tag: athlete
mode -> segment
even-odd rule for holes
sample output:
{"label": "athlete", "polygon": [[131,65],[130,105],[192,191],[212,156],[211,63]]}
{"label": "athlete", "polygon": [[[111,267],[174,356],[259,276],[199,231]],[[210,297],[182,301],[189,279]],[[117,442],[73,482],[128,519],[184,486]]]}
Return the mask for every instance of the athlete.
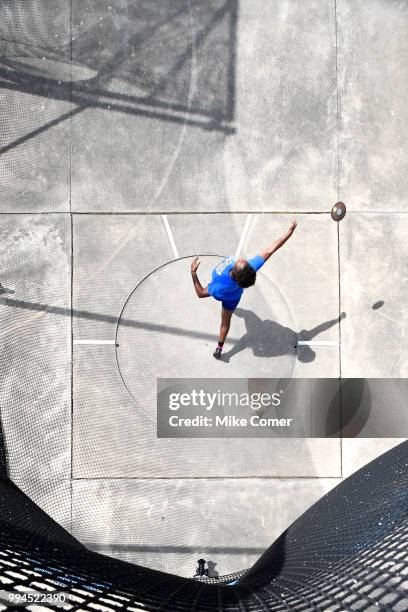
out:
{"label": "athlete", "polygon": [[225,341],[229,331],[232,314],[238,305],[244,290],[255,284],[257,272],[271,256],[275,252],[284,245],[287,240],[291,237],[297,225],[297,220],[293,220],[288,231],[281,237],[273,242],[258,255],[247,261],[243,258],[227,257],[213,270],[211,282],[204,288],[198,279],[197,270],[200,264],[199,258],[195,257],[191,265],[191,271],[194,287],[198,298],[205,298],[211,296],[222,303],[221,318],[221,324],[217,346],[213,354],[216,359],[220,359]]}

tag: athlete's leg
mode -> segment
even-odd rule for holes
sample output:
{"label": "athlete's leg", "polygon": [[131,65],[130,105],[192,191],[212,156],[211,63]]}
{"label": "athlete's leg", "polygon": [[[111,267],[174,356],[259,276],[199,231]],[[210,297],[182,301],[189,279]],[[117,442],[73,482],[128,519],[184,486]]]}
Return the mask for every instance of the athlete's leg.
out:
{"label": "athlete's leg", "polygon": [[221,323],[219,337],[218,339],[220,343],[224,344],[230,328],[231,318],[234,311],[232,310],[228,310],[222,306],[221,313]]}
{"label": "athlete's leg", "polygon": [[220,359],[224,343],[228,334],[230,327],[231,318],[234,311],[226,309],[227,308],[222,307],[221,312],[221,323],[218,341],[218,345],[213,355],[215,358]]}

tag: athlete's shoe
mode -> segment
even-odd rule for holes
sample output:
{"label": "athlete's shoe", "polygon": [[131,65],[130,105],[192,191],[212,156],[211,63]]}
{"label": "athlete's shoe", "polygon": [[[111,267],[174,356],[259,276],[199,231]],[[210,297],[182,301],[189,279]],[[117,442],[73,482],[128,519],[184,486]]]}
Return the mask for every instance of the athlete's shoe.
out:
{"label": "athlete's shoe", "polygon": [[214,352],[213,355],[214,358],[219,359],[221,358],[222,350],[222,349],[223,348],[217,347]]}

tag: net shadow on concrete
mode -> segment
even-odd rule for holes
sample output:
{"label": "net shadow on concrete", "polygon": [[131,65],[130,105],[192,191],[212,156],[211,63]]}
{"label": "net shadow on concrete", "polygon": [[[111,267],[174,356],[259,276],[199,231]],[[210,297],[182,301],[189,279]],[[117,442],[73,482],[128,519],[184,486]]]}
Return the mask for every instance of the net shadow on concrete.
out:
{"label": "net shadow on concrete", "polygon": [[236,26],[238,11],[238,0],[206,0],[202,2],[183,0],[167,3],[157,1],[123,2],[110,6],[106,3],[94,7],[89,3],[73,2],[72,13],[64,14],[64,3],[59,2],[53,12],[61,13],[60,32],[46,14],[46,6],[24,6],[17,0],[8,4],[10,16],[3,19],[0,28],[0,87],[5,90],[14,91],[72,104],[74,108],[61,113],[4,145],[0,153],[4,153],[88,108],[96,108],[129,114],[229,133],[234,133]]}
{"label": "net shadow on concrete", "polygon": [[[244,316],[239,313],[245,313],[246,319],[255,323],[249,323],[249,330],[240,338],[229,337],[231,340],[237,343],[224,357],[229,360],[237,353],[249,347],[253,349],[254,356],[265,355],[272,358],[293,351],[298,337],[302,339],[306,332],[311,339],[318,336],[321,332],[331,328],[339,322],[338,318],[323,322],[312,330],[299,332],[283,326],[277,322],[268,320],[264,321],[260,320],[254,312],[240,308],[237,312],[238,316]],[[77,318],[114,323],[118,323],[117,317],[78,309],[71,310],[66,308],[41,303],[15,299],[0,296],[0,303],[8,307],[37,312],[45,312],[65,316]],[[154,324],[143,321],[121,317],[119,322],[121,326],[160,332],[165,334],[210,340],[214,340],[214,334],[205,332],[160,324]],[[314,352],[308,347],[301,346],[297,348],[298,357],[300,361],[313,360]]]}

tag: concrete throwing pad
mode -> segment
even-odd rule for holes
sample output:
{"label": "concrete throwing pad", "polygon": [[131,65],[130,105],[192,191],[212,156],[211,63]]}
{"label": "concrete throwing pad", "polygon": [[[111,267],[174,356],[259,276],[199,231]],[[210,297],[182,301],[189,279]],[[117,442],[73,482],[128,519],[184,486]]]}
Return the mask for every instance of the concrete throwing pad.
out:
{"label": "concrete throwing pad", "polygon": [[[327,267],[328,260],[336,267],[336,225],[321,215],[299,215],[299,234],[260,271],[256,286],[245,291],[240,306],[240,316],[234,315],[226,352],[230,360],[218,362],[212,356],[220,325],[220,303],[210,298],[200,300],[196,297],[190,274],[191,256],[196,248],[202,252],[234,254],[241,239],[247,219],[247,215],[168,215],[168,224],[182,259],[171,261],[171,247],[162,218],[156,215],[118,216],[86,216],[74,215],[74,343],[85,339],[91,344],[74,346],[74,431],[73,473],[77,478],[116,477],[195,477],[203,475],[202,457],[212,454],[204,469],[206,476],[338,476],[340,472],[339,440],[333,440],[228,440],[158,440],[156,433],[156,376],[247,377],[293,376],[294,367],[298,376],[338,376],[338,347],[319,347],[295,353],[294,347],[298,335],[332,339],[338,337],[338,295],[337,280]],[[286,230],[290,220],[289,216],[262,215],[253,219],[242,251],[251,256]],[[209,282],[212,268],[221,258],[203,255],[199,275],[204,286]],[[313,267],[303,251],[311,241],[314,245]],[[118,322],[117,347],[115,352],[115,329],[113,321]],[[107,346],[96,344],[103,339],[112,343]],[[325,462],[315,461],[322,452],[325,456]],[[120,377],[121,373],[132,395],[128,393]],[[95,453],[95,448],[105,448],[104,453]],[[300,361],[306,353],[312,360]]]}
{"label": "concrete throwing pad", "polygon": [[[146,398],[147,388],[155,390],[156,376],[175,377],[274,377],[292,378],[296,359],[296,323],[293,318],[293,311],[280,290],[266,277],[259,273],[255,287],[245,291],[233,318],[230,333],[225,344],[223,358],[219,362],[210,356],[215,348],[220,322],[221,303],[211,298],[199,300],[195,294],[189,271],[191,259],[180,259],[160,268],[149,275],[133,292],[126,303],[119,321],[117,337],[118,364],[124,381],[133,398],[138,402],[140,397]],[[211,270],[219,263],[220,258],[202,256],[199,272],[205,287],[211,277]],[[280,324],[281,320],[289,322],[289,326]]]}
{"label": "concrete throwing pad", "polygon": [[339,477],[341,473],[340,452],[340,440],[336,439],[221,439],[157,439],[155,410],[156,376],[140,362],[141,374],[145,379],[144,395],[139,395],[137,404],[131,397],[120,379],[113,346],[75,346],[74,360],[73,478],[179,478],[276,476],[281,477]]}
{"label": "concrete throwing pad", "polygon": [[161,216],[152,215],[129,216],[115,215],[103,216],[73,215],[73,242],[74,246],[73,261],[73,331],[74,339],[114,339],[118,319],[124,303],[135,285],[154,269],[171,260],[172,252]]}

